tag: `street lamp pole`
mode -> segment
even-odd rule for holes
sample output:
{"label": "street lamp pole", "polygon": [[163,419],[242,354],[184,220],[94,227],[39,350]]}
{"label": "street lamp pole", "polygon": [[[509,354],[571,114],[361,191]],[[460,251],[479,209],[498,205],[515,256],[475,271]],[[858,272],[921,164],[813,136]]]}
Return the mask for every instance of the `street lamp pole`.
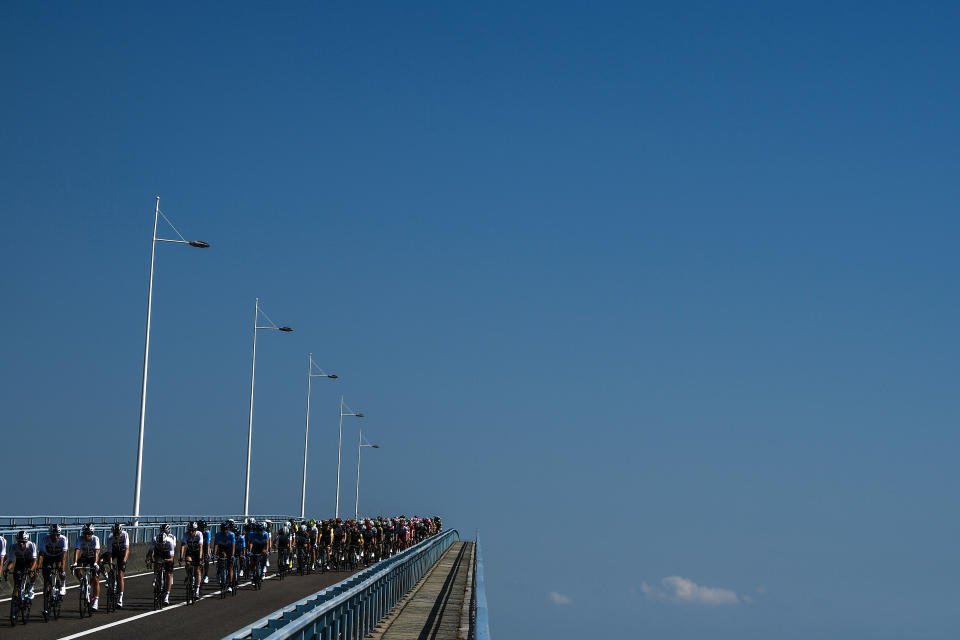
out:
{"label": "street lamp pole", "polygon": [[148,291],[148,299],[142,380],[138,441],[133,510],[134,523],[138,522],[140,511],[141,483],[142,475],[142,461],[144,438],[150,340],[151,328],[152,304],[153,285],[156,243],[157,241],[181,244],[186,244],[198,248],[208,248],[210,244],[200,241],[187,241],[181,236],[180,240],[157,238],[158,221],[160,216],[159,203],[159,196],[156,196],[155,218],[152,237]]}
{"label": "street lamp pole", "polygon": [[363,447],[379,448],[379,445],[371,444],[363,444],[362,428],[361,427],[358,442],[357,476],[356,487],[355,518],[353,519],[358,521],[359,488],[360,474],[360,454]]}
{"label": "street lamp pole", "polygon": [[313,373],[313,369],[312,352],[308,356],[308,373],[307,377],[308,387],[306,410],[305,440],[304,445],[304,457],[302,479],[301,514],[301,519],[305,518],[305,502],[308,448],[309,434],[311,382],[313,377],[323,377],[331,379],[337,379],[338,375],[322,373],[318,374]]}
{"label": "street lamp pole", "polygon": [[249,516],[249,501],[250,479],[252,444],[252,433],[254,398],[255,367],[257,332],[259,330],[275,330],[283,332],[293,332],[292,328],[285,326],[275,326],[264,312],[264,315],[271,324],[270,326],[259,326],[258,322],[261,312],[259,308],[259,299],[255,297],[255,318],[254,327],[250,398],[249,411],[248,434],[246,469],[244,500],[244,516]]}
{"label": "street lamp pole", "polygon": [[336,488],[335,518],[339,516],[339,494],[340,488],[341,466],[342,432],[343,416],[350,416],[363,418],[365,414],[354,412],[344,413],[344,400],[341,394],[340,405],[340,415],[339,426],[338,449],[337,479]]}

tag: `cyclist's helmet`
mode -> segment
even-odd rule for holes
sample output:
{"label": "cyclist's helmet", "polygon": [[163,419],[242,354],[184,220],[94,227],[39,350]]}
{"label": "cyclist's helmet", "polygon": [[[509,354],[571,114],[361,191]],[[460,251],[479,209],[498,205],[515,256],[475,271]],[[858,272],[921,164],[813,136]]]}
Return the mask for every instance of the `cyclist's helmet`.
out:
{"label": "cyclist's helmet", "polygon": [[93,535],[94,529],[92,523],[88,523],[83,526],[81,534],[84,536],[89,535]]}
{"label": "cyclist's helmet", "polygon": [[113,526],[112,530],[114,535],[115,536],[119,537],[124,530],[124,525],[121,523],[115,523]]}
{"label": "cyclist's helmet", "polygon": [[230,525],[229,521],[224,521],[220,523],[220,532],[222,533],[226,533],[230,531]]}
{"label": "cyclist's helmet", "polygon": [[201,519],[197,523],[198,528],[201,530],[205,530],[207,527],[207,523],[206,521]]}
{"label": "cyclist's helmet", "polygon": [[307,521],[307,525],[310,527],[312,527],[315,525],[315,521],[312,517],[311,519]]}
{"label": "cyclist's helmet", "polygon": [[61,533],[61,525],[58,523],[54,523],[49,526],[49,534],[52,536],[59,536]]}
{"label": "cyclist's helmet", "polygon": [[187,527],[187,530],[191,532],[196,531],[198,526],[196,521],[190,521]]}
{"label": "cyclist's helmet", "polygon": [[237,526],[237,524],[235,520],[231,518],[227,521],[231,530],[236,530]]}
{"label": "cyclist's helmet", "polygon": [[171,527],[169,524],[165,523],[160,526],[160,533],[163,534],[169,535],[171,532]]}
{"label": "cyclist's helmet", "polygon": [[289,536],[290,532],[289,528],[286,526],[284,526],[281,530],[281,534],[285,536]]}
{"label": "cyclist's helmet", "polygon": [[29,541],[29,535],[26,531],[20,530],[16,535],[16,541],[19,543],[25,543]]}

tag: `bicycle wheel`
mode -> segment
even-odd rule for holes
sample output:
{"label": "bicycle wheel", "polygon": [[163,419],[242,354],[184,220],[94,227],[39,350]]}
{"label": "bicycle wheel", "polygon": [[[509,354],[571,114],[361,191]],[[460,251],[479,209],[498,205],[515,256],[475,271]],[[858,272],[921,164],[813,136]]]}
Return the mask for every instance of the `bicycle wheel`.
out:
{"label": "bicycle wheel", "polygon": [[165,578],[162,571],[155,571],[154,580],[154,610],[159,610],[162,606],[162,590]]}
{"label": "bicycle wheel", "polygon": [[59,579],[53,584],[56,591],[53,598],[53,611],[52,611],[54,619],[59,619],[61,612],[63,596],[59,595],[59,590],[61,583]]}
{"label": "bicycle wheel", "polygon": [[52,587],[49,581],[45,579],[44,584],[43,604],[42,615],[44,622],[48,622],[52,605]]}
{"label": "bicycle wheel", "polygon": [[30,610],[32,602],[29,598],[25,598],[20,608],[20,616],[21,624],[25,625],[29,620],[30,614]]}
{"label": "bicycle wheel", "polygon": [[86,597],[86,588],[87,584],[86,580],[86,574],[81,580],[80,587],[78,590],[79,604],[79,612],[80,618],[83,618],[87,612],[86,609],[87,602]]}
{"label": "bicycle wheel", "polygon": [[18,607],[19,597],[17,592],[11,597],[10,616],[10,622],[11,626],[15,626],[17,621],[18,613]]}
{"label": "bicycle wheel", "polygon": [[107,597],[106,608],[108,613],[114,611],[115,605],[115,587],[114,580],[115,576],[112,570],[107,573]]}

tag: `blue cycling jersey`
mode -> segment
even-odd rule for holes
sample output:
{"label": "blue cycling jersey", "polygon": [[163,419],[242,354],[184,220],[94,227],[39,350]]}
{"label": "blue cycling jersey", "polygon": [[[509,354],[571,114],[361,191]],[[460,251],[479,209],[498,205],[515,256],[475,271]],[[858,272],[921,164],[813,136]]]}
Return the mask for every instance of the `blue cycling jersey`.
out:
{"label": "blue cycling jersey", "polygon": [[260,548],[265,547],[267,542],[269,539],[269,533],[256,531],[248,533],[247,537],[251,548],[255,547]]}
{"label": "blue cycling jersey", "polygon": [[241,534],[241,535],[236,536],[236,552],[240,552],[244,549],[246,545],[246,541],[245,536]]}
{"label": "blue cycling jersey", "polygon": [[228,532],[224,533],[217,533],[214,538],[214,542],[222,548],[227,549],[231,548],[236,543],[236,535],[232,532]]}
{"label": "blue cycling jersey", "polygon": [[204,543],[208,545],[210,544],[211,540],[211,533],[209,530],[205,530],[204,532],[203,530],[204,538]]}

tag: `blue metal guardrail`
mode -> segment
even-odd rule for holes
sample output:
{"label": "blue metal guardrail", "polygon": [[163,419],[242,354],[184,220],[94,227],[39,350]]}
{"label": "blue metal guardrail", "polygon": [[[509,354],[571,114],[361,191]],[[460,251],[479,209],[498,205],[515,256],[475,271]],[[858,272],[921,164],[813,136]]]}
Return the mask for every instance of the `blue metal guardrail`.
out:
{"label": "blue metal guardrail", "polygon": [[[205,520],[216,530],[219,523],[232,518],[241,522],[245,516],[237,515],[209,515],[178,514],[157,516],[140,516],[138,525],[128,524],[133,521],[133,516],[36,516],[0,517],[0,536],[5,537],[9,546],[17,532],[22,530],[28,532],[34,542],[38,542],[40,537],[47,533],[50,524],[59,523],[71,547],[75,544],[76,539],[84,523],[93,523],[95,532],[103,544],[114,523],[123,523],[130,536],[131,544],[144,543],[149,541],[158,534],[160,525],[164,523],[171,525],[173,535],[180,540],[188,523],[192,521]],[[282,522],[291,517],[287,515],[252,515],[257,521],[270,520],[276,523]]]}
{"label": "blue metal guardrail", "polygon": [[281,609],[223,638],[223,640],[289,640],[337,640],[341,638],[363,638],[427,572],[460,535],[456,529],[451,529],[426,540],[395,556],[381,561],[348,579]]}
{"label": "blue metal guardrail", "polygon": [[475,548],[475,559],[473,593],[475,601],[473,608],[474,612],[473,636],[474,640],[490,640],[489,622],[484,573],[484,566],[481,551],[479,532],[476,537]]}

